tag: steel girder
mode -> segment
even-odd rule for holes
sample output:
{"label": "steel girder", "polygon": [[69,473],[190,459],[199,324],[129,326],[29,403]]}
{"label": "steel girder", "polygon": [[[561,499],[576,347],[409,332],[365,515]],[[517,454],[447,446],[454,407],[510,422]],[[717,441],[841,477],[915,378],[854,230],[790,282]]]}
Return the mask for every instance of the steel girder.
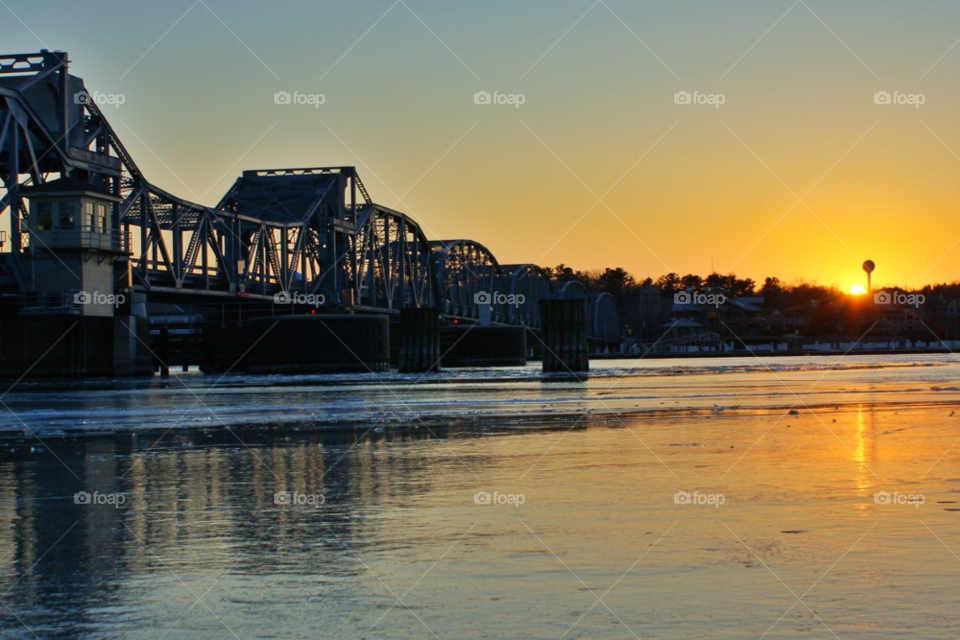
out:
{"label": "steel girder", "polygon": [[616,301],[609,293],[604,292],[591,294],[590,337],[608,342],[619,342],[620,334],[619,316]]}
{"label": "steel girder", "polygon": [[129,188],[120,209],[120,223],[126,228],[139,227],[137,249],[131,261],[131,274],[134,288],[146,291],[178,291],[202,294],[271,296],[292,278],[287,259],[298,263],[304,254],[303,247],[309,242],[302,225],[283,225],[234,214],[177,198],[143,180],[128,181]]}
{"label": "steel girder", "polygon": [[[243,216],[180,199],[149,183],[144,177],[79,78],[69,75],[67,53],[44,51],[38,54],[17,54],[0,58],[0,174],[7,192],[0,206],[0,214],[9,206],[15,218],[26,219],[27,212],[18,193],[21,186],[43,183],[48,174],[55,173],[88,183],[124,199],[114,206],[111,222],[114,231],[130,236],[130,226],[140,227],[134,243],[131,270],[134,286],[143,290],[183,290],[226,294],[243,292],[247,284],[259,285],[259,295],[267,295],[270,287],[278,288],[284,274],[276,255],[286,255],[276,244],[286,225]],[[22,291],[34,288],[22,261],[30,240],[21,235],[22,222],[15,221],[12,228],[11,264]],[[261,252],[247,251],[240,237],[252,228],[256,231]]]}
{"label": "steel girder", "polygon": [[395,310],[410,307],[434,307],[440,298],[435,289],[436,281],[432,277],[433,267],[430,243],[419,226],[405,214],[374,204],[368,204],[359,212],[354,250],[350,255],[352,259],[348,266],[356,307]]}
{"label": "steel girder", "polygon": [[132,237],[129,286],[147,292],[253,297],[267,300],[280,290],[324,295],[328,305],[349,305],[365,310],[392,311],[407,307],[437,306],[445,316],[479,319],[478,293],[524,296],[523,306],[508,306],[493,300],[491,321],[539,327],[538,300],[553,297],[583,299],[592,337],[610,338],[617,309],[606,293],[592,300],[581,284],[567,282],[557,291],[543,270],[535,265],[512,265],[504,271],[488,248],[469,240],[428,241],[419,225],[402,213],[374,204],[353,167],[338,167],[245,171],[214,208],[177,197],[147,181],[80,79],[69,74],[67,53],[42,51],[34,54],[0,55],[0,178],[6,191],[0,202],[0,215],[10,209],[12,251],[1,261],[0,286],[27,291],[34,288],[28,265],[31,238],[25,223],[29,214],[19,188],[44,183],[50,173],[68,176],[119,197],[111,218],[113,231]]}
{"label": "steel girder", "polygon": [[0,202],[0,214],[11,210],[11,251],[4,255],[2,281],[12,281],[19,291],[34,290],[32,271],[23,263],[33,251],[27,225],[29,213],[19,192],[23,186],[43,184],[50,173],[67,174],[115,195],[119,194],[120,160],[108,154],[99,116],[86,110],[79,100],[68,101],[66,95],[76,96],[83,90],[82,81],[69,75],[66,53],[43,51],[33,54],[0,55],[0,179],[6,192]]}
{"label": "steel girder", "polygon": [[[502,270],[496,259],[488,249],[479,243],[469,240],[454,240],[432,241],[430,245],[433,253],[434,270],[438,291],[442,292],[441,312],[452,316],[470,319],[479,319],[480,294],[491,295],[502,292]],[[505,322],[504,306],[492,300],[491,321],[495,323]]]}
{"label": "steel girder", "polygon": [[615,299],[608,292],[590,294],[581,282],[575,281],[567,281],[560,287],[556,297],[560,299],[574,299],[581,300],[584,305],[587,337],[607,341],[619,341],[619,317]]}
{"label": "steel girder", "polygon": [[[217,206],[218,210],[229,211],[243,218],[248,217],[272,228],[244,228],[240,240],[248,264],[256,270],[267,269],[266,288],[273,291],[294,291],[323,296],[327,304],[340,304],[342,293],[352,285],[347,266],[353,261],[357,230],[357,213],[371,202],[353,167],[313,168],[244,171]],[[364,198],[364,203],[357,203],[357,192]]]}
{"label": "steel girder", "polygon": [[515,303],[505,305],[506,320],[509,324],[522,325],[535,329],[540,329],[539,300],[547,300],[553,298],[553,286],[545,270],[534,264],[518,264],[502,266],[504,274],[503,282],[507,295],[522,296],[523,304],[516,302],[519,298],[514,297]]}

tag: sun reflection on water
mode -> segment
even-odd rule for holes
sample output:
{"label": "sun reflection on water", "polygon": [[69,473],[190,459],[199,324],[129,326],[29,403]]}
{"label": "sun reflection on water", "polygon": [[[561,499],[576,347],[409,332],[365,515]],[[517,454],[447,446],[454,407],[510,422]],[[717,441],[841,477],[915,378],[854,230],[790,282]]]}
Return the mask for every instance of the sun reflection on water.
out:
{"label": "sun reflection on water", "polygon": [[[863,406],[859,405],[857,411],[857,423],[855,453],[856,458],[859,463],[859,470],[857,478],[857,484],[860,496],[865,496],[868,492],[870,488],[870,482],[867,476],[869,472],[865,463],[866,449],[864,435],[865,426],[864,421]],[[860,510],[865,510],[868,506],[865,501],[860,504]]]}

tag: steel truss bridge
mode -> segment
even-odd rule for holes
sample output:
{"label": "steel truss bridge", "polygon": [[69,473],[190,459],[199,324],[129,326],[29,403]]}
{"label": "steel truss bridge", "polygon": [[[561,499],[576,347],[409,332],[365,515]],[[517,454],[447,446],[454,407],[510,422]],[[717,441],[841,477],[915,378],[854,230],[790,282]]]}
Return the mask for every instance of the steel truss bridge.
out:
{"label": "steel truss bridge", "polygon": [[3,257],[0,288],[9,292],[37,291],[30,263],[33,251],[28,209],[21,188],[44,184],[53,174],[81,182],[116,196],[109,232],[128,255],[130,289],[147,295],[150,302],[272,301],[279,291],[322,297],[327,308],[392,314],[405,307],[437,307],[447,320],[478,321],[481,293],[523,297],[523,305],[493,302],[491,322],[539,328],[538,300],[554,298],[581,298],[585,305],[589,337],[616,342],[620,337],[616,305],[609,294],[590,294],[578,283],[552,283],[543,269],[533,264],[500,265],[489,248],[467,239],[430,241],[410,216],[373,202],[353,166],[244,171],[214,208],[182,199],[152,184],[144,176],[80,78],[69,74],[67,53],[43,51],[32,54],[0,55],[0,177],[6,192],[0,203],[0,215],[10,211],[10,250]]}

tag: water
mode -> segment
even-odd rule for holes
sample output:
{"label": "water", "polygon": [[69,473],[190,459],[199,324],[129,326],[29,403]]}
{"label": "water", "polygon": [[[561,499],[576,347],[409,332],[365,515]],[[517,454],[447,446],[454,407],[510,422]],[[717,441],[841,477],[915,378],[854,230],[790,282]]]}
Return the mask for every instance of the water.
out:
{"label": "water", "polygon": [[[1,400],[9,406],[0,436],[0,638],[745,638],[957,638],[960,634],[956,592],[960,571],[960,428],[958,366],[951,356],[642,361],[633,371],[625,361],[598,364],[585,383],[543,378],[534,367],[419,377],[330,376],[214,379],[189,374],[166,381],[62,385],[22,382]],[[80,491],[124,498],[120,504],[75,504]],[[899,504],[877,504],[879,491],[923,497]],[[292,491],[324,504],[279,504]]]}
{"label": "water", "polygon": [[822,406],[852,403],[943,402],[960,400],[960,364],[956,355],[940,355],[738,358],[683,360],[632,360],[597,362],[584,383],[567,376],[542,375],[535,363],[526,367],[449,371],[438,374],[354,374],[319,376],[226,376],[176,375],[166,379],[65,384],[23,380],[1,399],[11,411],[0,415],[0,431],[61,435],[70,431],[156,430],[247,426],[257,428],[284,426],[309,428],[368,424],[379,420],[383,425],[449,419],[511,418],[551,425],[555,416],[603,413],[621,413],[726,407]]}

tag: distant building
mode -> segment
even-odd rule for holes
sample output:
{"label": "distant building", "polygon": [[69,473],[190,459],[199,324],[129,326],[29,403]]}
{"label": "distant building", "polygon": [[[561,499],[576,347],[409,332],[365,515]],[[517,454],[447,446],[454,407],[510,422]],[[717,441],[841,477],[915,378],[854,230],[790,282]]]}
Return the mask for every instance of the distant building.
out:
{"label": "distant building", "polygon": [[694,321],[686,319],[675,319],[660,326],[661,343],[666,344],[672,343],[675,344],[686,343],[688,340],[696,338],[704,333],[703,326]]}
{"label": "distant building", "polygon": [[754,335],[766,325],[762,307],[764,298],[760,296],[731,296],[727,290],[717,287],[685,292],[689,295],[689,302],[677,298],[683,298],[683,291],[673,299],[670,315],[673,320],[684,320],[696,323],[703,331],[714,332],[722,336],[732,333],[738,336]]}
{"label": "distant building", "polygon": [[766,328],[772,333],[779,334],[785,331],[787,324],[786,317],[780,311],[776,310],[766,318]]}
{"label": "distant building", "polygon": [[905,334],[920,331],[926,331],[924,324],[924,314],[921,309],[909,306],[895,305],[894,304],[878,306],[879,323],[876,328],[879,334]]}
{"label": "distant building", "polygon": [[925,305],[923,309],[927,317],[937,322],[941,325],[948,328],[953,331],[960,329],[960,302],[956,299],[947,300],[942,294],[937,296],[936,300],[931,301],[931,304]]}

